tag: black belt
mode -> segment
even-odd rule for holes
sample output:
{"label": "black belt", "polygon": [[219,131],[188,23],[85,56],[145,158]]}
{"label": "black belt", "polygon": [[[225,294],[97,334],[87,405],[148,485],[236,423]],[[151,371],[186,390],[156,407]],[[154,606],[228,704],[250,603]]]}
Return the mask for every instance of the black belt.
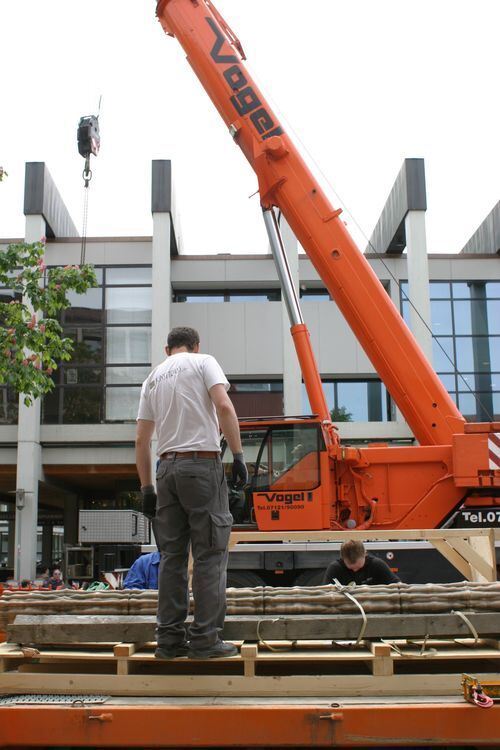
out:
{"label": "black belt", "polygon": [[160,455],[160,458],[163,459],[171,458],[175,460],[193,458],[193,459],[202,458],[216,458],[220,456],[220,452],[216,451],[189,451],[177,452],[166,452]]}

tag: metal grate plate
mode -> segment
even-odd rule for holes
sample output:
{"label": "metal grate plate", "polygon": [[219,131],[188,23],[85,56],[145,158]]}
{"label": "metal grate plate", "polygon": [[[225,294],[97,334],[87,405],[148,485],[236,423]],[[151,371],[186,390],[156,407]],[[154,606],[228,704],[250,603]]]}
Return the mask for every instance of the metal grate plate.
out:
{"label": "metal grate plate", "polygon": [[0,707],[21,704],[88,704],[98,704],[103,703],[108,700],[110,696],[96,695],[79,695],[75,694],[67,695],[33,694],[31,695],[9,695],[0,697]]}

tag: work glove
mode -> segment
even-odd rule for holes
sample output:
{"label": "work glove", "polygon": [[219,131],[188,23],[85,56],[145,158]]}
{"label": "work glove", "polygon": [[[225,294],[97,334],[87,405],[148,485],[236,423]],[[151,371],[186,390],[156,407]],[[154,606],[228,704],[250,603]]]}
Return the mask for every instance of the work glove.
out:
{"label": "work glove", "polygon": [[157,495],[155,489],[153,485],[149,485],[141,487],[142,501],[142,511],[145,516],[151,521],[156,515]]}
{"label": "work glove", "polygon": [[233,453],[232,475],[232,479],[233,485],[238,486],[245,486],[248,482],[248,471],[244,459],[243,453]]}

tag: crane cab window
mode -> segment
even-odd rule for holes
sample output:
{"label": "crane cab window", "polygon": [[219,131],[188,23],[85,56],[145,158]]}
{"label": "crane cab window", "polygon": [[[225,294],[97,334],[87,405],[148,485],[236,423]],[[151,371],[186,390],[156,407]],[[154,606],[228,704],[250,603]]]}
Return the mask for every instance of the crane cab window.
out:
{"label": "crane cab window", "polygon": [[[307,490],[319,486],[319,451],[324,449],[324,443],[318,424],[293,424],[291,425],[280,425],[262,430],[242,431],[242,445],[249,473],[249,485],[252,491],[261,491],[271,488],[281,489],[282,485],[288,489]],[[226,446],[223,455],[226,477],[230,479],[232,460],[231,450]]]}
{"label": "crane cab window", "polygon": [[242,445],[250,480],[245,488],[233,488],[231,481],[232,454],[228,446],[224,444],[222,458],[228,483],[230,509],[236,524],[244,524],[253,521],[252,506],[252,496],[254,492],[312,490],[320,485],[320,471],[319,454],[325,447],[319,424],[284,424],[267,428],[241,431]]}

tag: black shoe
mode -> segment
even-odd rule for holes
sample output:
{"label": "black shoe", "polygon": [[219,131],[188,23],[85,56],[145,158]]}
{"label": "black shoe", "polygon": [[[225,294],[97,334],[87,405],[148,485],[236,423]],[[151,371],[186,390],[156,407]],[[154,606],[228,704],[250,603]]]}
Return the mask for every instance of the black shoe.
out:
{"label": "black shoe", "polygon": [[159,645],[156,649],[154,654],[155,658],[168,660],[189,655],[188,654],[188,642],[184,642],[179,644],[170,646],[163,646]]}
{"label": "black shoe", "polygon": [[202,660],[207,659],[231,657],[237,655],[238,651],[237,647],[230,643],[220,640],[212,646],[202,649],[198,649],[190,647],[187,654],[190,659],[197,659]]}

